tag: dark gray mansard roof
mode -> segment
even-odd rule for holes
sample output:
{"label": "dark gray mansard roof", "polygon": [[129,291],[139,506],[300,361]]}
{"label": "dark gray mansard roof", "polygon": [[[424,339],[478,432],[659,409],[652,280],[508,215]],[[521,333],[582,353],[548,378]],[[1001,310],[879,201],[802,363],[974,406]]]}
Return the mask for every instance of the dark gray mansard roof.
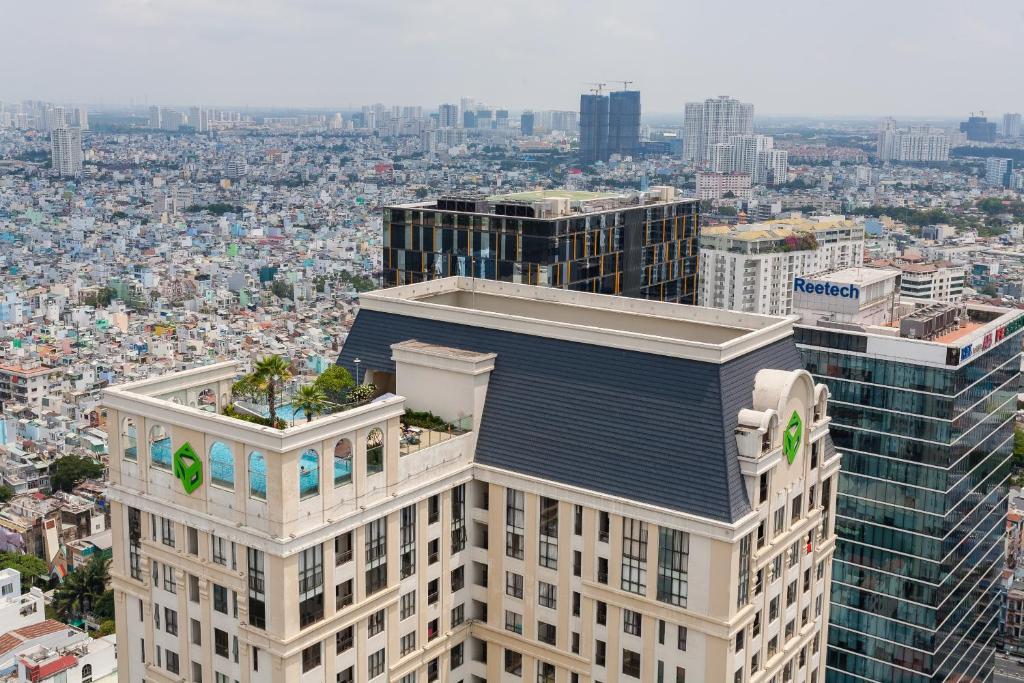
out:
{"label": "dark gray mansard roof", "polygon": [[353,358],[360,358],[362,370],[394,371],[390,345],[411,339],[478,352],[497,354],[480,423],[476,459],[478,463],[721,521],[733,522],[751,510],[740,472],[734,435],[739,409],[751,406],[754,376],[760,368],[796,369],[804,367],[791,336],[721,365],[364,309],[358,315],[337,362],[354,372]]}

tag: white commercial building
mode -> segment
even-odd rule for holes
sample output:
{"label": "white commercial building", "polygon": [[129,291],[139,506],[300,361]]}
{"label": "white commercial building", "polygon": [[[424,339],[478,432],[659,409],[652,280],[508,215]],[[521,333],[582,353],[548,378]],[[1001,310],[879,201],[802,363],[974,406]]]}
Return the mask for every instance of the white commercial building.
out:
{"label": "white commercial building", "polygon": [[950,139],[944,130],[923,126],[917,126],[904,130],[898,129],[894,119],[888,118],[881,123],[878,134],[876,152],[880,161],[923,162],[940,162],[949,160]]}
{"label": "white commercial building", "polygon": [[839,458],[828,437],[827,391],[803,369],[790,319],[492,281],[449,278],[366,293],[338,362],[375,387],[376,399],[281,430],[221,415],[238,370],[234,362],[212,365],[107,389],[103,396],[112,429],[109,494],[115,541],[113,567],[120,681],[238,681],[242,683],[605,682],[823,680]]}
{"label": "white commercial building", "polygon": [[787,219],[735,226],[715,226],[702,228],[700,240],[699,302],[702,306],[773,315],[785,315],[792,312],[792,294],[794,277],[843,267],[860,266],[863,262],[864,226],[842,216],[809,218]]}
{"label": "white commercial building", "polygon": [[929,263],[915,264],[901,264],[897,266],[902,272],[900,293],[903,298],[917,300],[933,300],[949,302],[955,302],[962,299],[967,267],[946,261],[938,261]]}

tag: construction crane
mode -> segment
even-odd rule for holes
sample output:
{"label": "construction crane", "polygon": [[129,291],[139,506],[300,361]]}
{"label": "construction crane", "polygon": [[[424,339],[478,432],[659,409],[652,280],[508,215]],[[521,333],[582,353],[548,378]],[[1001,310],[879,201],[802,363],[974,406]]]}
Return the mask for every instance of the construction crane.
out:
{"label": "construction crane", "polygon": [[601,95],[604,87],[608,84],[607,83],[599,82],[584,82],[585,85],[595,86],[589,89],[591,93],[597,95]]}
{"label": "construction crane", "polygon": [[630,85],[635,81],[627,80],[618,80],[615,82],[622,82],[623,84],[623,89],[624,91],[628,91]]}

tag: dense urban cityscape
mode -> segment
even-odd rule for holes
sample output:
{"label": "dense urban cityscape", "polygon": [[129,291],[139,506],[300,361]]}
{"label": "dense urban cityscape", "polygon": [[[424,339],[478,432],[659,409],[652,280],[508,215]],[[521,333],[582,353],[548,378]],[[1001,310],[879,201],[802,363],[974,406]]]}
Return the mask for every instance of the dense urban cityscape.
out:
{"label": "dense urban cityscape", "polygon": [[1024,681],[1024,413],[1019,392],[1024,334],[1024,133],[1020,113],[965,111],[961,118],[761,116],[755,102],[711,94],[670,114],[648,115],[641,81],[577,84],[579,108],[545,111],[463,95],[433,105],[371,104],[345,108],[220,107],[194,103],[106,105],[38,100],[0,101],[0,678],[20,682],[520,681],[557,682],[952,683]]}

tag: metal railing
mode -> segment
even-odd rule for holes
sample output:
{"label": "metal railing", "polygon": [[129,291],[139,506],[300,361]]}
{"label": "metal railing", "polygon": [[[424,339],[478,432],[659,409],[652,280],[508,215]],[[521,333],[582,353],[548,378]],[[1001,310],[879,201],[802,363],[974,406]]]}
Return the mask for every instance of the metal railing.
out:
{"label": "metal railing", "polygon": [[464,416],[447,425],[446,429],[433,429],[422,427],[402,425],[402,435],[400,441],[400,456],[404,456],[415,452],[421,449],[439,444],[458,436],[473,431],[473,416]]}

